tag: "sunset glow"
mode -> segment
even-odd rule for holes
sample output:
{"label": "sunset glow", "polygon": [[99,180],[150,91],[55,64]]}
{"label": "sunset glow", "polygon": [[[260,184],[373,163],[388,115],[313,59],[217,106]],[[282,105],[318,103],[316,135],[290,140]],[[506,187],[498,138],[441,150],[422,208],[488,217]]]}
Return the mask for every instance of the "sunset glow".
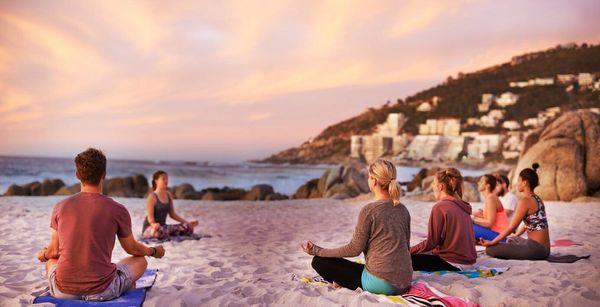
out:
{"label": "sunset glow", "polygon": [[331,124],[362,112],[365,108],[396,100],[443,81],[446,77],[509,61],[512,55],[549,48],[561,43],[576,42],[598,43],[600,39],[600,1],[274,1],[270,3],[246,1],[169,2],[151,1],[83,1],[68,5],[51,1],[3,1],[0,5],[0,155],[71,156],[89,145],[101,148],[110,156],[120,158],[237,161],[262,157],[305,141]]}

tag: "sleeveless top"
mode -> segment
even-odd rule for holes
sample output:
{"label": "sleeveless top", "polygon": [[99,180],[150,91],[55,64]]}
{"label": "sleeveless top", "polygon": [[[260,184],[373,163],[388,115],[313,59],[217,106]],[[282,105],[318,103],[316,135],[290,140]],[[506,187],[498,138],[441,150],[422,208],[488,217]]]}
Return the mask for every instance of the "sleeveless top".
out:
{"label": "sleeveless top", "polygon": [[[158,223],[162,226],[166,225],[166,219],[172,205],[172,200],[168,194],[168,203],[163,203],[155,192],[152,192],[156,199],[156,202],[154,206],[154,219],[156,223]],[[146,228],[150,226],[147,216],[146,216],[144,221],[142,233],[146,230]]]}
{"label": "sleeveless top", "polygon": [[500,209],[498,208],[497,207],[495,221],[491,228],[491,230],[496,231],[494,232],[500,233],[507,229],[509,225],[508,218],[504,209],[502,205],[501,204]]}
{"label": "sleeveless top", "polygon": [[534,194],[533,197],[536,201],[538,210],[534,213],[526,216],[524,220],[525,227],[527,231],[534,231],[543,230],[548,228],[548,223],[547,219],[544,205],[542,201],[538,196]]}

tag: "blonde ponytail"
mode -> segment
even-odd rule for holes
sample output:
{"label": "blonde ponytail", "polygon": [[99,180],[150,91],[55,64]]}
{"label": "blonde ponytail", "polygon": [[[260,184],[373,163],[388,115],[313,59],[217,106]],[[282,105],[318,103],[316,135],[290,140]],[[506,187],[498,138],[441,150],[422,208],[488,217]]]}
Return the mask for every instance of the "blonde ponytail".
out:
{"label": "blonde ponytail", "polygon": [[401,193],[400,186],[399,182],[397,180],[393,179],[394,180],[391,180],[388,187],[388,191],[391,199],[394,205],[398,205],[400,202]]}
{"label": "blonde ponytail", "polygon": [[388,160],[380,158],[373,162],[369,167],[369,175],[376,179],[378,184],[382,189],[387,190],[394,205],[400,204],[401,191],[401,187],[396,179],[397,174],[395,165]]}

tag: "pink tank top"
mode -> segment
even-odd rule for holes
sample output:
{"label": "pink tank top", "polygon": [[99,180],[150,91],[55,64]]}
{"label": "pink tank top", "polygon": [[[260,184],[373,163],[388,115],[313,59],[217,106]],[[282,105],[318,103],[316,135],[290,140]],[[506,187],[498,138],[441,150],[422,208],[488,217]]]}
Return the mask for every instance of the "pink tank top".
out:
{"label": "pink tank top", "polygon": [[496,231],[494,232],[500,233],[507,229],[509,225],[508,219],[505,211],[502,206],[502,208],[499,212],[497,209],[495,221],[491,228],[491,230]]}

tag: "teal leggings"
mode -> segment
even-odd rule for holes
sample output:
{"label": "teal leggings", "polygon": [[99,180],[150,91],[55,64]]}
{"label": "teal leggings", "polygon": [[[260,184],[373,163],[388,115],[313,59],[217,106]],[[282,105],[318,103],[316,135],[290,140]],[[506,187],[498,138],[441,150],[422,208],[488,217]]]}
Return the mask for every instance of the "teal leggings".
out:
{"label": "teal leggings", "polygon": [[405,292],[398,289],[386,281],[376,277],[369,273],[366,268],[364,268],[361,277],[362,289],[369,292],[377,294],[392,295],[401,294]]}

